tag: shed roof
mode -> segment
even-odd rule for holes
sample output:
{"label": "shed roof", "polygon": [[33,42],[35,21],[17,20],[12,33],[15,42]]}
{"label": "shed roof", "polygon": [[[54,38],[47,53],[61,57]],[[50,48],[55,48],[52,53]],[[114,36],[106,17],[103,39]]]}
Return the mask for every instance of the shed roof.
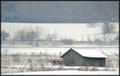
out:
{"label": "shed roof", "polygon": [[[70,48],[73,49],[75,51],[79,54],[85,57],[96,58],[106,58],[107,56],[103,54],[100,50],[94,49],[84,49],[74,48]],[[66,54],[68,52],[67,50]],[[65,53],[62,55],[63,56]]]}

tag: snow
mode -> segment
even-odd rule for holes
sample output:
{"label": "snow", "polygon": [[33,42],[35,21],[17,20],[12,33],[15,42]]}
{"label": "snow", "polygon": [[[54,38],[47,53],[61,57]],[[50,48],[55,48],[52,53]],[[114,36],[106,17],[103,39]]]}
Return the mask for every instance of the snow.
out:
{"label": "snow", "polygon": [[89,57],[98,58],[106,58],[106,56],[98,50],[96,49],[83,49],[73,48],[73,50],[74,50],[81,55],[85,57]]}
{"label": "snow", "polygon": [[1,48],[2,52],[3,55],[4,51],[4,50],[8,50],[9,49],[8,53],[9,55],[14,54],[22,54],[27,53],[29,56],[31,53],[40,54],[41,53],[46,54],[55,55],[59,55],[60,53],[63,54],[70,49],[68,48]]}
{"label": "snow", "polygon": [[[76,44],[70,45],[66,45],[56,46],[58,45],[54,46],[55,47],[54,48],[65,48],[75,47],[78,48],[76,47],[81,48],[91,48],[89,47],[98,48],[118,48],[120,46],[118,45],[97,45],[93,44],[95,45],[91,44],[87,44],[81,43],[83,44]],[[13,47],[24,48],[31,48],[31,45],[24,45],[26,44],[18,45],[20,44],[16,45],[18,44],[14,45],[10,44],[11,45],[7,44],[3,44],[3,45],[0,46],[2,47],[6,47],[4,48],[8,47],[13,48],[11,47],[15,48]],[[52,46],[48,46],[49,48],[53,48]],[[47,48],[47,44],[45,47],[46,47]],[[43,47],[44,49],[44,46],[42,46]],[[33,46],[33,48],[34,48],[34,47]]]}
{"label": "snow", "polygon": [[[33,72],[29,72],[15,73],[10,73],[6,75],[119,75],[119,72],[117,71],[85,71],[71,70],[60,70],[58,71],[43,71]],[[4,74],[3,73],[3,75],[4,75]]]}
{"label": "snow", "polygon": [[[58,47],[53,47],[55,48],[49,47],[41,47],[43,48],[39,47],[38,48],[30,47],[26,47],[28,48],[22,47],[13,47],[15,48],[11,47],[2,47],[1,50],[1,54],[4,54],[7,50],[7,54],[9,55],[18,53],[16,54],[22,54],[26,53],[28,55],[32,53],[39,54],[40,52],[46,54],[44,53],[55,55],[59,55],[61,52],[61,56],[62,55],[70,49],[70,47],[60,47],[62,48]],[[88,54],[87,55],[95,53],[94,54],[95,57],[97,55],[96,52],[93,52],[95,51],[97,50],[104,53],[106,55],[119,54],[119,48],[117,47],[107,47],[103,48],[105,47],[93,48],[93,51],[91,50],[90,49],[92,48],[88,47],[90,48],[82,47],[77,48],[79,47],[77,47],[73,49],[77,49],[81,48],[81,50],[86,48],[86,51],[81,51]]]}
{"label": "snow", "polygon": [[[63,66],[64,70],[56,71],[44,71],[28,72],[23,72],[19,73],[15,68],[15,70],[13,69],[9,71],[14,71],[18,73],[9,73],[11,72],[7,73],[3,74],[3,75],[7,74],[8,75],[104,75],[102,74],[107,75],[117,75],[119,74],[118,70],[114,71],[113,70],[109,71],[102,71],[102,69],[105,69],[103,68],[102,67],[100,71],[83,71],[77,70],[80,68],[77,66],[73,67],[67,66]],[[55,55],[53,54],[58,55],[59,55],[61,51],[61,54],[63,54],[69,50],[70,48],[71,47],[63,48],[65,47],[59,48],[61,47],[57,48],[51,48],[53,47],[49,48],[40,48],[42,47],[37,48],[33,47],[26,48],[22,47],[24,48],[18,47],[20,48],[16,47],[13,48],[12,46],[11,48],[6,47],[2,48],[4,47],[1,48],[1,53],[4,53],[6,49],[7,51],[8,49],[8,54],[17,54],[15,53],[19,54],[23,54],[26,53],[27,55],[32,53],[39,54],[41,53],[39,52],[44,53]],[[92,53],[92,54],[94,53],[95,56],[97,54],[94,52],[91,52],[92,49],[94,49],[94,51],[99,50],[97,51],[101,51],[108,55],[116,53],[117,54],[119,54],[119,48],[117,47],[111,47],[113,48],[109,47],[105,47],[107,48],[87,48],[86,51],[87,54]],[[61,66],[56,66],[48,65],[44,67],[49,68],[54,68],[52,69],[56,68],[58,68]],[[21,65],[16,66],[18,65],[11,65],[10,67],[14,66],[17,67],[24,67],[24,65],[19,66]],[[76,50],[80,48],[72,48]],[[82,49],[81,47],[81,51],[83,49],[85,51],[83,47]]]}

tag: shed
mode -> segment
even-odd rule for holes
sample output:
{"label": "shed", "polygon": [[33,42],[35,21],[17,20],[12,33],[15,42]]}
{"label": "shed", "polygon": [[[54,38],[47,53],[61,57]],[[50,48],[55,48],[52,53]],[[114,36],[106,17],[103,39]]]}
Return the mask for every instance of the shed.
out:
{"label": "shed", "polygon": [[84,49],[72,48],[70,49],[61,56],[61,58],[63,58],[64,65],[71,66],[93,66],[104,67],[105,65],[105,61],[106,57],[103,53],[98,50],[94,49]]}

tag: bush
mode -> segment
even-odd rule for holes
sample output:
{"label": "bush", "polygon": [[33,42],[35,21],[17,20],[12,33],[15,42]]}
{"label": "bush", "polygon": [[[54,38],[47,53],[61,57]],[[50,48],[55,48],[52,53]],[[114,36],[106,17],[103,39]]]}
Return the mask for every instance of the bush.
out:
{"label": "bush", "polygon": [[62,39],[62,41],[61,39],[62,43],[67,44],[69,45],[74,44],[74,40],[72,39]]}
{"label": "bush", "polygon": [[101,45],[99,44],[103,44],[102,40],[98,39],[95,39],[94,43],[95,41],[95,44]]}

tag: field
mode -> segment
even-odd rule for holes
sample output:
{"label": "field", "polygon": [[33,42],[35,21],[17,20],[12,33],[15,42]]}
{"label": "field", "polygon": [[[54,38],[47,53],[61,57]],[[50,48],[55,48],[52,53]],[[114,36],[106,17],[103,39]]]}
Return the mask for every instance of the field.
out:
{"label": "field", "polygon": [[[2,66],[1,68],[2,74],[23,74],[27,75],[32,74],[38,74],[42,75],[47,74],[49,75],[50,74],[68,74],[69,71],[70,73],[69,74],[83,75],[86,74],[114,74],[114,75],[118,74],[119,67],[118,69],[119,63],[119,48],[117,47],[95,47],[93,48],[102,52],[107,56],[106,63],[106,67],[100,68],[102,67],[91,67],[93,68],[87,67],[88,68],[81,66],[74,66],[70,67],[63,65],[54,65],[49,62],[50,59],[53,58],[58,58],[67,51],[71,47],[46,47],[42,48],[28,47],[24,47],[20,46],[22,47],[3,47],[1,48],[2,58]],[[87,47],[75,47],[78,48],[85,48]],[[91,47],[87,48],[90,49],[94,47]],[[72,71],[74,71],[75,72],[70,72]],[[90,53],[89,51],[88,53]]]}

